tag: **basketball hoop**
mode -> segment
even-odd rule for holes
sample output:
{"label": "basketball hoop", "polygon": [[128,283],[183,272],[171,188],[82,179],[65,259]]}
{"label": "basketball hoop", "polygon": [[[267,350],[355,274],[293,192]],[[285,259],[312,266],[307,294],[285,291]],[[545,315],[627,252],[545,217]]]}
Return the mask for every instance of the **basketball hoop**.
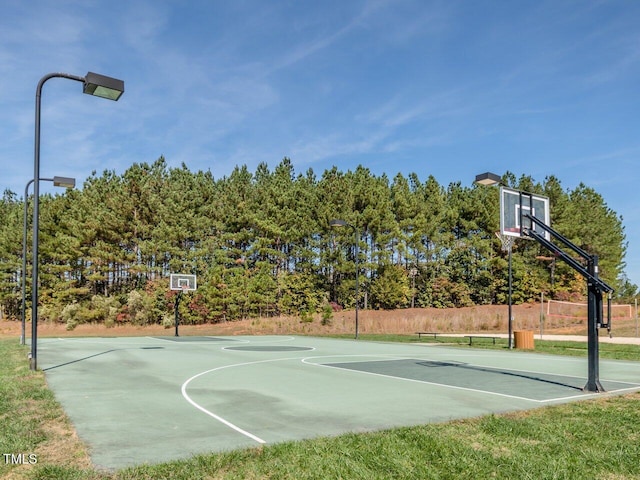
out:
{"label": "basketball hoop", "polygon": [[506,235],[502,233],[498,232],[494,233],[500,240],[502,244],[502,249],[505,253],[511,251],[514,242],[517,237],[510,235]]}
{"label": "basketball hoop", "polygon": [[196,275],[190,274],[170,274],[170,290],[173,290],[182,292],[191,291],[195,291],[197,287]]}
{"label": "basketball hoop", "polygon": [[179,305],[183,292],[195,291],[197,288],[197,282],[196,275],[190,274],[170,274],[170,280],[169,287],[171,291],[175,291],[177,292],[174,305],[175,327],[175,336],[179,337],[179,325],[180,321],[179,316]]}
{"label": "basketball hoop", "polygon": [[174,289],[174,290],[177,295],[178,299],[175,304],[179,303],[180,300],[179,300],[182,295],[187,293],[191,290],[190,289],[188,285],[180,285],[179,287]]}
{"label": "basketball hoop", "polygon": [[[547,226],[550,226],[549,205],[549,198],[547,197],[501,186],[500,191],[500,233],[526,239],[531,239],[529,232],[534,231],[541,234],[548,240],[550,240],[550,233],[534,223],[529,217],[533,217],[539,222]],[[505,250],[512,246],[513,242],[507,244],[503,242]]]}

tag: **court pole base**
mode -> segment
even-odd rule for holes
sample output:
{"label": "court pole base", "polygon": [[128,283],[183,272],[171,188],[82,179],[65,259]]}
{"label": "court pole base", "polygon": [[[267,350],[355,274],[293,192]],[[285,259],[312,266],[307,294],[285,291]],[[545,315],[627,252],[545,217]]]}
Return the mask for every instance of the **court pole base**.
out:
{"label": "court pole base", "polygon": [[583,391],[598,393],[602,393],[606,391],[599,381],[595,380],[596,381],[590,381],[584,386]]}

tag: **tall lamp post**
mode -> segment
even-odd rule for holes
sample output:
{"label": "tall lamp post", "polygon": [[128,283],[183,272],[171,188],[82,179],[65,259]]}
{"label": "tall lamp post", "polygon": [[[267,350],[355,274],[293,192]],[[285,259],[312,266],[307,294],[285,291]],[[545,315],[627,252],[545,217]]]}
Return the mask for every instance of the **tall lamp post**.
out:
{"label": "tall lamp post", "polygon": [[358,339],[359,327],[359,321],[358,317],[359,309],[358,303],[359,291],[359,231],[357,227],[341,219],[332,219],[329,223],[330,227],[339,228],[347,226],[352,228],[355,233],[355,271],[356,269],[355,276],[355,339]]}
{"label": "tall lamp post", "polygon": [[[510,237],[507,244],[508,258],[508,348],[513,349],[513,326],[512,303],[512,240]],[[497,186],[502,184],[502,178],[496,174],[489,172],[480,174],[476,175],[475,181],[474,183],[485,186]]]}
{"label": "tall lamp post", "polygon": [[52,78],[63,78],[83,83],[83,93],[117,101],[124,92],[124,81],[91,72],[88,72],[85,77],[77,76],[64,73],[50,73],[41,78],[36,89],[34,156],[34,174],[33,178],[34,188],[33,224],[32,275],[32,328],[30,362],[30,370],[37,370],[37,331],[38,309],[38,274],[39,208],[40,160],[40,137],[41,103],[42,88],[45,82]]}
{"label": "tall lamp post", "polygon": [[[27,236],[27,232],[28,222],[27,218],[28,214],[28,194],[29,186],[35,181],[32,179],[25,185],[24,204],[23,227],[23,241],[22,260],[21,283],[21,299],[22,303],[21,308],[21,338],[20,342],[23,346],[25,343],[26,309],[26,276]],[[74,178],[54,176],[53,178],[40,178],[40,181],[46,181],[53,182],[54,186],[66,188],[74,188],[76,183]]]}

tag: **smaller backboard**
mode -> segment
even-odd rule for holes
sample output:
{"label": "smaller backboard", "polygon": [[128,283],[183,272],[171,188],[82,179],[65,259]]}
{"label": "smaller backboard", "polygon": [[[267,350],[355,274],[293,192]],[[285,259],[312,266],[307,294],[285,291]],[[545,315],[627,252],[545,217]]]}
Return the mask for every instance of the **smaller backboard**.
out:
{"label": "smaller backboard", "polygon": [[196,275],[186,274],[170,274],[170,290],[185,291],[195,291],[197,288]]}
{"label": "smaller backboard", "polygon": [[529,193],[502,186],[500,188],[500,233],[507,236],[522,237],[527,237],[526,232],[532,230],[544,235],[550,241],[550,234],[524,215],[528,214],[550,227],[550,222],[549,201],[548,197]]}

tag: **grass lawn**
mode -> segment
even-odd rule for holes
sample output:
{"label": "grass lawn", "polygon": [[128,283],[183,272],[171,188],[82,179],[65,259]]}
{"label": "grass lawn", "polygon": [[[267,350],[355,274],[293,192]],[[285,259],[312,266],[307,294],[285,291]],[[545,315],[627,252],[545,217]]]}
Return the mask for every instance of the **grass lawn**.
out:
{"label": "grass lawn", "polygon": [[[26,358],[27,350],[11,338],[0,343],[0,477],[15,479],[223,479],[467,479],[639,479],[640,472],[640,394],[611,397],[604,395],[598,399],[504,415],[493,415],[467,420],[296,442],[289,442],[257,448],[194,457],[190,459],[151,466],[142,466],[106,473],[91,469],[85,447],[76,437],[63,411],[46,385],[43,372],[30,372]],[[582,344],[536,341],[536,351],[586,356],[586,347]],[[601,357],[640,360],[640,348],[635,346],[600,344]],[[415,336],[404,335],[400,338],[388,337],[362,338],[386,341],[416,341]],[[505,345],[483,342],[485,348],[505,348]],[[462,345],[467,339],[457,339]]]}

